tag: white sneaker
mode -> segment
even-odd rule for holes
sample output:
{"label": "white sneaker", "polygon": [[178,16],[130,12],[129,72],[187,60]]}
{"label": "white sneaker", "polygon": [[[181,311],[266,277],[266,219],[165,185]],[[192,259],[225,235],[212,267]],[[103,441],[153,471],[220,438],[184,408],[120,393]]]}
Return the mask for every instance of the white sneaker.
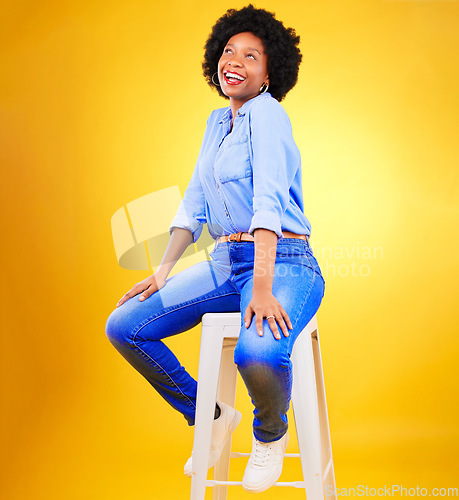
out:
{"label": "white sneaker", "polygon": [[278,479],[281,475],[284,455],[289,439],[288,431],[282,438],[276,441],[267,443],[262,442],[253,437],[253,445],[251,455],[248,462],[243,479],[243,486],[244,490],[252,493],[259,493],[264,491],[271,487]]}
{"label": "white sneaker", "polygon": [[[221,412],[219,417],[213,421],[211,441],[211,446],[209,455],[208,468],[213,467],[219,459],[224,447],[228,441],[231,435],[239,424],[242,416],[240,412],[233,408],[223,403],[217,402]],[[192,455],[186,463],[184,467],[184,475],[191,477],[192,473]]]}

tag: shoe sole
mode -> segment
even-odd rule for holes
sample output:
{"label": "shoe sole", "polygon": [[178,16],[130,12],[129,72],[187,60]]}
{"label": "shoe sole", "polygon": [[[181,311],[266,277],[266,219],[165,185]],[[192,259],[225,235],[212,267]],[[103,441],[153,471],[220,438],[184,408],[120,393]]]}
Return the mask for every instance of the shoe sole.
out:
{"label": "shoe sole", "polygon": [[279,473],[274,479],[272,478],[268,481],[256,487],[252,488],[248,486],[243,484],[243,488],[246,492],[253,493],[259,493],[263,492],[267,490],[276,483],[280,476],[282,472],[282,466],[279,472]]}
{"label": "shoe sole", "polygon": [[[228,428],[227,434],[219,451],[216,460],[208,466],[208,469],[212,468],[218,461],[224,448],[228,442],[232,435],[232,434],[239,424],[242,418],[242,414],[237,410]],[[192,477],[192,472],[188,473],[184,472],[185,476]]]}
{"label": "shoe sole", "polygon": [[[275,484],[279,478],[282,472],[283,466],[283,458],[282,461],[280,465],[280,470],[276,477],[270,479],[264,483],[253,488],[247,485],[242,485],[244,490],[250,493],[260,493],[265,491]],[[289,441],[289,435],[288,435],[285,442],[284,453],[285,456],[286,449]]]}

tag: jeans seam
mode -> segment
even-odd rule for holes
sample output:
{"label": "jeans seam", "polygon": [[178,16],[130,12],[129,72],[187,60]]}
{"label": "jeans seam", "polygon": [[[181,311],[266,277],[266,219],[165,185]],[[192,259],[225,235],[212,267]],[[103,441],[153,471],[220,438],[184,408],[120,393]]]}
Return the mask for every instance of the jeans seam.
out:
{"label": "jeans seam", "polygon": [[[232,282],[233,274],[232,266],[230,263],[231,267],[231,274],[229,278],[226,275],[226,274],[217,267],[213,268],[214,271],[216,271],[220,272],[223,277],[227,278],[227,281],[232,287],[236,293],[236,294],[240,295],[240,293],[233,281]],[[232,294],[227,294],[230,295]]]}
{"label": "jeans seam", "polygon": [[180,307],[175,308],[168,311],[161,315],[156,316],[136,330],[133,336],[133,342],[134,346],[150,360],[154,364],[161,369],[186,400],[195,408],[197,407],[190,398],[182,392],[180,388],[165,369],[138,345],[136,341],[137,336],[142,329],[157,319],[163,317],[172,312],[174,312],[184,308],[192,304],[198,303],[218,298],[224,297],[230,295],[235,295],[232,293],[228,293],[216,296],[208,298],[195,302],[190,301]]}
{"label": "jeans seam", "polygon": [[191,406],[195,408],[195,406],[188,396],[187,396],[181,391],[179,387],[172,378],[169,374],[157,361],[153,359],[137,344],[135,340],[135,336],[134,335],[133,343],[136,349],[138,349],[142,354],[165,374],[172,383],[179,391],[181,395],[185,398],[186,402],[191,403]]}
{"label": "jeans seam", "polygon": [[311,283],[311,286],[306,297],[305,298],[302,303],[301,308],[298,313],[297,316],[296,320],[294,325],[292,325],[294,329],[298,322],[305,305],[310,295],[313,288],[317,273],[314,271],[313,270],[313,275]]}

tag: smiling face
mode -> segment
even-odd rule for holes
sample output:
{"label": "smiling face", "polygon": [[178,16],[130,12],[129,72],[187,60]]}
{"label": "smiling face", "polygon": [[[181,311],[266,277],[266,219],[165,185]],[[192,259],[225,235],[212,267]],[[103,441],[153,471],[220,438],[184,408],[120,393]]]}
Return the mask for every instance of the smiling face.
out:
{"label": "smiling face", "polygon": [[260,93],[260,89],[264,83],[269,84],[268,71],[268,57],[265,53],[264,47],[261,39],[250,32],[242,32],[230,38],[223,50],[223,53],[218,64],[218,76],[221,88],[224,94],[230,98],[231,106],[234,112],[247,101]]}

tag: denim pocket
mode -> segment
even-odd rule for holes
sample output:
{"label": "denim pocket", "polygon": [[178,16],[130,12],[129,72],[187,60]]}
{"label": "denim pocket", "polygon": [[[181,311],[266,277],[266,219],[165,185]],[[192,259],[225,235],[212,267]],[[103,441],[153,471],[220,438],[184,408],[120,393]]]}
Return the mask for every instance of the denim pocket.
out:
{"label": "denim pocket", "polygon": [[306,256],[309,249],[308,243],[305,241],[300,239],[282,238],[277,241],[276,255],[283,256]]}
{"label": "denim pocket", "polygon": [[321,271],[317,261],[308,242],[298,239],[280,239],[278,242],[276,254],[276,262],[283,263],[299,264],[307,267],[313,270],[323,279]]}

